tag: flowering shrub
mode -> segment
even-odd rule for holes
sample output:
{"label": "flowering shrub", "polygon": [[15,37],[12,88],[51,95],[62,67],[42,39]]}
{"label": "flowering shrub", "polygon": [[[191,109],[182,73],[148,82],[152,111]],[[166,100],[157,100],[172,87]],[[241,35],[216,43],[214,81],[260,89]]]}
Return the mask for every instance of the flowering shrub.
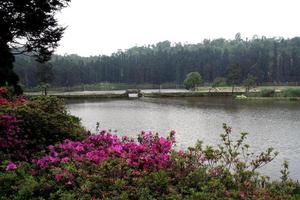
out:
{"label": "flowering shrub", "polygon": [[11,114],[3,114],[1,115],[0,116],[0,153],[1,151],[0,158],[1,160],[6,159],[19,159],[21,160],[25,159],[24,154],[25,145],[28,143],[26,139],[27,138],[22,138],[20,134],[20,130],[18,126],[17,125],[18,122],[15,116]]}
{"label": "flowering shrub", "polygon": [[173,145],[175,141],[174,132],[171,132],[170,136],[166,138],[147,132],[142,132],[138,137],[138,141],[125,137],[121,138],[106,131],[102,131],[97,135],[92,135],[81,141],[67,140],[59,144],[49,146],[47,154],[31,163],[21,162],[17,163],[5,162],[0,170],[0,196],[4,199],[39,199],[164,199],[201,199],[206,200],[215,199],[219,200],[246,199],[259,199],[294,200],[299,199],[300,187],[288,178],[287,164],[284,165],[282,181],[272,183],[267,179],[257,173],[256,169],[270,162],[276,155],[271,149],[256,156],[247,153],[248,145],[243,143],[247,136],[244,132],[236,142],[231,140],[231,128],[224,125],[225,134],[221,135],[222,143],[217,148],[209,147],[203,147],[202,142],[198,142],[196,146],[189,148],[185,151],[173,149]]}
{"label": "flowering shrub", "polygon": [[135,170],[134,173],[139,174],[139,171],[156,171],[160,169],[167,169],[170,165],[170,154],[172,145],[174,141],[173,132],[168,139],[154,135],[150,131],[149,133],[143,132],[139,137],[139,143],[134,142],[126,137],[120,138],[106,131],[102,131],[97,135],[93,135],[82,141],[77,141],[65,140],[62,144],[58,144],[56,147],[51,145],[49,148],[49,154],[36,161],[38,167],[43,168],[55,165],[64,164],[71,161],[76,161],[77,163],[90,162],[97,165],[109,158],[115,158],[122,159],[131,167]]}
{"label": "flowering shrub", "polygon": [[30,101],[27,100],[23,97],[9,97],[8,90],[5,88],[0,88],[0,160],[8,159],[11,160],[23,160],[28,161],[33,158],[35,154],[39,154],[51,144],[54,144],[62,141],[67,138],[72,139],[82,139],[87,136],[86,132],[80,124],[80,120],[77,118],[68,114],[62,100],[52,97],[37,97]]}
{"label": "flowering shrub", "polygon": [[19,96],[15,97],[16,96],[11,96],[8,89],[4,87],[0,87],[0,106],[2,106],[13,107],[13,108],[24,105],[27,101],[26,100],[23,96]]}

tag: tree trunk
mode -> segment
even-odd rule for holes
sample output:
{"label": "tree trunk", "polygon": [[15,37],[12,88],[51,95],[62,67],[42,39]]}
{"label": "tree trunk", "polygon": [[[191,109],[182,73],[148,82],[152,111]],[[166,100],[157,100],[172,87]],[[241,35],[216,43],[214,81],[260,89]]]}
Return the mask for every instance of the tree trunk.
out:
{"label": "tree trunk", "polygon": [[22,92],[23,92],[21,88],[18,84],[19,79],[17,75],[13,70],[14,55],[12,54],[8,45],[6,41],[2,40],[1,41],[1,36],[0,39],[0,78],[1,76],[0,82],[0,86],[4,86],[8,85],[9,86],[13,86],[14,90],[14,93],[18,94],[22,94]]}

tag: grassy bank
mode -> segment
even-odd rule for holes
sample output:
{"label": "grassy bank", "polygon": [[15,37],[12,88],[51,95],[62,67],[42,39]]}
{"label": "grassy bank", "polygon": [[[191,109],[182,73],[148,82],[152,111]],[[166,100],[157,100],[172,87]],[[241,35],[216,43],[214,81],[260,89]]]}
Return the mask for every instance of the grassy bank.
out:
{"label": "grassy bank", "polygon": [[[236,87],[232,94],[232,87],[223,87],[213,88],[206,86],[201,87],[197,87],[195,91],[179,91],[181,92],[166,90],[162,89],[161,91],[145,92],[141,91],[142,96],[146,97],[155,98],[161,98],[184,97],[213,97],[232,96],[237,97],[238,100],[268,100],[295,101],[299,101],[300,97],[300,86],[260,86],[252,89],[246,93],[244,87]],[[56,96],[60,98],[71,99],[82,99],[91,98],[95,99],[108,98],[128,98],[128,96],[124,90],[130,88],[130,85],[124,85],[124,89],[118,91],[114,90],[106,91],[108,90],[90,90],[80,91],[82,90],[66,92],[50,90],[48,93],[51,96]],[[43,94],[42,92],[26,92],[25,95],[30,96],[35,96]],[[114,87],[116,88],[120,89],[122,87]],[[146,87],[146,85],[143,86]]]}
{"label": "grassy bank", "polygon": [[[296,89],[300,90],[300,86],[260,86],[253,88],[248,92],[253,93],[261,92],[262,90],[271,89],[275,91],[276,92],[282,92],[286,90]],[[208,86],[197,87],[196,91],[203,92],[217,92],[215,93],[224,92],[232,92],[232,88],[231,86],[219,87],[218,87],[214,89],[212,87]],[[236,86],[238,87],[235,87],[234,92],[244,92],[246,91],[245,87],[240,86]]]}
{"label": "grassy bank", "polygon": [[[154,93],[146,93],[142,95],[145,97],[157,98],[164,97],[213,97],[228,96],[232,96],[232,93],[230,92],[179,92],[181,93],[174,92],[162,93],[156,92]],[[244,94],[241,92],[235,92],[234,95],[239,95]]]}

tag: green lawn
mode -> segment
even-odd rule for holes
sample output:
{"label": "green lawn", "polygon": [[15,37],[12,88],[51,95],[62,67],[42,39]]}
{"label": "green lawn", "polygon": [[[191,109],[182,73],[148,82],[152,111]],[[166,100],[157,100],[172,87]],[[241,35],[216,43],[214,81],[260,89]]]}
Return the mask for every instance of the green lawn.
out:
{"label": "green lawn", "polygon": [[[259,92],[264,89],[275,89],[276,92],[280,92],[284,90],[293,88],[300,89],[300,86],[259,86],[250,90],[250,92]],[[209,92],[210,88],[211,90],[211,92],[230,92],[232,91],[232,87],[228,86],[222,87],[218,87],[215,89],[213,89],[209,86],[201,86],[196,89],[196,91],[203,92]],[[245,91],[245,87],[237,86],[234,91],[235,92],[243,92]]]}

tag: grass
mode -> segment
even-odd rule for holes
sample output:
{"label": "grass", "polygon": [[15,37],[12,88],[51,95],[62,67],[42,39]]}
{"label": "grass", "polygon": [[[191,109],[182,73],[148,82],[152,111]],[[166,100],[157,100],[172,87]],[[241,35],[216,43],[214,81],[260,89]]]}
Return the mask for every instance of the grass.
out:
{"label": "grass", "polygon": [[[282,92],[285,90],[294,89],[298,89],[300,92],[300,86],[259,86],[250,90],[250,94],[252,92],[260,92],[261,90],[268,89],[274,89],[276,93],[277,92]],[[209,86],[201,86],[196,89],[196,91],[203,92],[209,92],[210,89],[212,89],[211,92],[230,92],[232,91],[232,87],[231,86],[217,87],[217,89],[213,89]],[[234,91],[235,92],[245,92],[245,87],[237,86]]]}
{"label": "grass", "polygon": [[300,97],[300,88],[289,88],[283,91],[283,95],[286,97]]}
{"label": "grass", "polygon": [[[173,83],[155,84],[146,83],[144,84],[138,84],[118,83],[111,83],[103,82],[105,83],[87,84],[79,85],[67,87],[57,87],[53,86],[49,88],[49,91],[56,92],[62,92],[83,91],[106,91],[116,90],[137,89],[180,89],[184,88],[183,85]],[[42,90],[38,87],[33,87],[35,88],[25,88],[25,92],[38,92]]]}

